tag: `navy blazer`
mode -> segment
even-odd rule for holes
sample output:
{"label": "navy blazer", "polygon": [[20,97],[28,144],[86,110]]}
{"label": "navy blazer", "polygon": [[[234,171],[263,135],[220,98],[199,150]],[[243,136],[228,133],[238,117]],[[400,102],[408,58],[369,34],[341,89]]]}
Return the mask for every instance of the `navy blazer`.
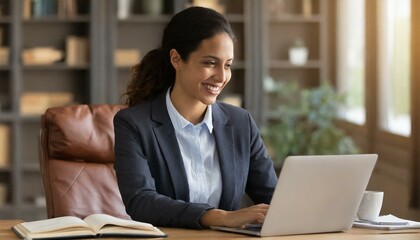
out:
{"label": "navy blazer", "polygon": [[[176,137],[175,131],[167,111],[165,99],[166,91],[151,101],[124,109],[117,113],[114,119],[115,139],[115,169],[119,188],[127,212],[134,220],[148,222],[156,226],[190,228],[201,228],[199,221],[202,214],[213,207],[207,204],[193,203],[189,202],[189,190],[187,178],[181,154]],[[241,206],[241,201],[245,191],[255,203],[269,203],[271,199],[277,180],[272,161],[268,155],[255,123],[248,111],[223,103],[217,102],[212,105],[214,134],[220,165],[223,188],[219,208],[226,210],[238,210]]]}

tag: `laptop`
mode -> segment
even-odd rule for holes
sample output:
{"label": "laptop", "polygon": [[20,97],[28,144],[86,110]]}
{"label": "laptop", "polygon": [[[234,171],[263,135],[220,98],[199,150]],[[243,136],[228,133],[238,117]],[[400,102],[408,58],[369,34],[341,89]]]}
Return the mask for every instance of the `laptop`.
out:
{"label": "laptop", "polygon": [[212,229],[264,237],[270,236],[304,234],[315,233],[338,232],[347,230],[351,228],[364,192],[365,191],[377,159],[377,154],[357,154],[353,155],[328,155],[306,156],[290,156],[285,159],[264,223],[259,226],[250,225],[243,228],[211,227]]}

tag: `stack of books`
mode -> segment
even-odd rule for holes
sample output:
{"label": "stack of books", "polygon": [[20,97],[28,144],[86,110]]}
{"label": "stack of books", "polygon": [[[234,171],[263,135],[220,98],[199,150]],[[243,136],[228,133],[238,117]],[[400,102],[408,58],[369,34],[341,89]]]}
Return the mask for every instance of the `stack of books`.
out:
{"label": "stack of books", "polygon": [[68,36],[66,39],[66,58],[65,60],[67,65],[71,66],[75,66],[86,65],[89,61],[89,52],[88,39],[85,37],[72,36]]}
{"label": "stack of books", "polygon": [[36,18],[39,17],[53,16],[57,16],[61,18],[69,18],[77,16],[78,12],[77,7],[77,0],[24,0],[23,5],[23,19],[29,19],[32,17]]}

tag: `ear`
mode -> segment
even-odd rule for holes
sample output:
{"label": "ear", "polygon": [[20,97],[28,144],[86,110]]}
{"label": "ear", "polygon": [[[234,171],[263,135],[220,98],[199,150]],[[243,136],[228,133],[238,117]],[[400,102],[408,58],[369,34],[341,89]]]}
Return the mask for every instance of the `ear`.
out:
{"label": "ear", "polygon": [[170,52],[170,59],[171,63],[175,69],[176,71],[180,67],[181,63],[182,60],[180,55],[179,54],[175,49],[171,49]]}

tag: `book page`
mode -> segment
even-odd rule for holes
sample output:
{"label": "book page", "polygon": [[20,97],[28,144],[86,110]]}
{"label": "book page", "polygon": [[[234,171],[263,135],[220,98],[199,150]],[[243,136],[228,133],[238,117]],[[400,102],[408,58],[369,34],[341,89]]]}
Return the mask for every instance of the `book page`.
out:
{"label": "book page", "polygon": [[105,214],[92,214],[84,219],[85,222],[91,226],[93,230],[97,233],[99,233],[101,228],[103,228],[107,225],[110,225],[119,226],[123,228],[130,228],[135,229],[153,231],[151,232],[159,231],[153,225],[146,223],[139,222],[131,220],[127,220],[118,218]]}
{"label": "book page", "polygon": [[64,216],[66,217],[61,217],[43,220],[28,222],[21,223],[21,227],[22,226],[30,232],[33,233],[39,233],[57,231],[71,229],[75,228],[78,229],[82,228],[90,230],[92,228],[82,220],[76,217],[68,216]]}

